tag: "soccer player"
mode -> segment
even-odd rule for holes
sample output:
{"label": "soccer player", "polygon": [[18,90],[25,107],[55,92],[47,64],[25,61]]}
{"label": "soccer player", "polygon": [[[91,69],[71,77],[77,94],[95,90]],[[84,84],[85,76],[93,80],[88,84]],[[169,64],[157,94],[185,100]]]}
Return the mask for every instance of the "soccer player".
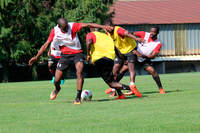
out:
{"label": "soccer player", "polygon": [[145,67],[144,68],[144,69],[151,74],[157,85],[159,89],[160,93],[161,94],[165,94],[165,91],[162,86],[159,75],[158,74],[155,70],[153,66],[152,65],[151,59],[155,58],[159,53],[160,49],[162,46],[161,42],[157,39],[157,35],[159,34],[159,27],[155,26],[153,26],[150,28],[150,32],[146,32],[142,31],[134,32],[133,34],[138,37],[144,39],[142,43],[139,43],[137,47],[137,51],[135,51],[133,52],[137,55],[139,64]]}
{"label": "soccer player", "polygon": [[[151,59],[155,58],[159,53],[160,49],[162,46],[161,42],[157,39],[157,35],[159,34],[159,27],[155,26],[153,26],[150,28],[150,32],[138,31],[133,33],[133,35],[137,36],[143,39],[143,42],[138,44],[137,49],[132,52],[137,55],[137,65],[140,65],[140,67],[144,67],[144,71],[145,70],[151,74],[157,85],[160,92],[160,94],[165,94],[165,91],[162,86],[159,75],[158,74],[155,70],[153,66],[152,65]],[[124,66],[124,69],[120,71],[120,75],[119,80],[123,77],[124,73],[126,72],[128,68]],[[134,94],[130,91],[127,93],[124,94],[129,95]]]}
{"label": "soccer player", "polygon": [[[133,52],[134,48],[136,47],[136,43],[135,40],[137,41],[141,41],[141,39],[139,38],[135,38],[137,37],[133,35],[129,32],[121,27],[117,26],[112,27],[108,32],[109,32],[108,35],[113,39],[115,47],[116,55],[114,62],[113,72],[115,79],[115,80],[119,81],[117,77],[121,75],[118,75],[118,72],[123,65],[125,61],[127,64],[130,76],[130,88],[135,89],[137,93],[134,94],[139,97],[142,95],[137,90],[135,83],[135,68],[136,56]],[[114,89],[110,88],[105,91],[108,94],[113,91],[113,90]],[[114,96],[114,93],[113,94]]]}
{"label": "soccer player", "polygon": [[82,52],[81,46],[77,33],[79,31],[83,28],[88,27],[93,27],[102,28],[106,30],[110,28],[109,26],[104,26],[92,23],[81,23],[69,22],[65,19],[63,18],[59,18],[57,22],[59,24],[53,28],[50,34],[50,39],[48,39],[40,49],[35,57],[34,57],[29,60],[29,65],[32,65],[41,55],[47,48],[51,43],[57,45],[55,46],[59,46],[61,53],[61,57],[57,65],[57,69],[55,75],[55,80],[54,82],[55,88],[50,95],[50,99],[53,100],[55,99],[61,88],[60,85],[60,80],[63,74],[64,73],[62,72],[68,68],[70,64],[74,63],[75,64],[77,79],[77,95],[75,99],[74,104],[81,104],[81,95],[83,84],[83,78],[82,74],[84,63],[84,56]]}
{"label": "soccer player", "polygon": [[[91,60],[95,67],[95,68],[100,75],[103,79],[111,88],[115,88],[117,90],[131,90],[133,93],[137,93],[139,97],[142,95],[137,90],[126,85],[120,83],[115,80],[114,77],[112,70],[113,70],[113,66],[114,62],[113,60],[115,56],[114,45],[112,38],[104,33],[103,33],[95,31],[94,32],[88,33],[86,37],[87,51],[88,56],[87,57],[87,61]],[[121,93],[120,92],[122,91],[119,91],[119,96],[115,99],[125,99],[125,95]],[[140,94],[140,96],[139,95]]]}

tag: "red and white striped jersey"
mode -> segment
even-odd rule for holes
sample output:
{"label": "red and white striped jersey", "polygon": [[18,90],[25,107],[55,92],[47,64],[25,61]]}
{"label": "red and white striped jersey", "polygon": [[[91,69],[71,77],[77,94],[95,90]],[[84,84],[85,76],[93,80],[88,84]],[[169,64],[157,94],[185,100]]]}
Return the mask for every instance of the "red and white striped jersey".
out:
{"label": "red and white striped jersey", "polygon": [[149,55],[154,51],[158,54],[160,50],[160,49],[162,46],[161,42],[158,40],[153,40],[150,35],[150,33],[142,31],[138,31],[140,32],[135,32],[137,37],[138,35],[139,37],[144,39],[144,40],[143,42],[138,44],[137,49],[138,52],[143,55],[147,56]]}
{"label": "red and white striped jersey", "polygon": [[[51,33],[48,39],[51,42],[51,46],[55,48],[56,48],[56,50],[60,50],[62,54],[74,54],[82,52],[81,47],[81,46],[77,33],[82,27],[82,24],[80,23],[75,23],[72,22],[68,23],[68,32],[64,33],[62,32],[58,26],[58,25],[53,28],[55,29],[52,29]],[[59,46],[59,49],[58,48]]]}

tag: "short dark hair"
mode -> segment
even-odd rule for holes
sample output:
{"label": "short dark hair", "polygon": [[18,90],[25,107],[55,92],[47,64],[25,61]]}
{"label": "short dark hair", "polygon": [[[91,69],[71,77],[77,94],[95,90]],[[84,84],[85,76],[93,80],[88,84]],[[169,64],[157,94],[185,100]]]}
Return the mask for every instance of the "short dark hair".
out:
{"label": "short dark hair", "polygon": [[156,28],[157,32],[158,35],[159,33],[160,28],[158,26],[154,25],[150,27],[152,28]]}
{"label": "short dark hair", "polygon": [[104,25],[108,25],[113,26],[114,25],[111,18],[109,18],[104,21]]}
{"label": "short dark hair", "polygon": [[59,18],[57,21],[58,25],[60,26],[64,24],[68,24],[68,23],[67,19],[63,18]]}

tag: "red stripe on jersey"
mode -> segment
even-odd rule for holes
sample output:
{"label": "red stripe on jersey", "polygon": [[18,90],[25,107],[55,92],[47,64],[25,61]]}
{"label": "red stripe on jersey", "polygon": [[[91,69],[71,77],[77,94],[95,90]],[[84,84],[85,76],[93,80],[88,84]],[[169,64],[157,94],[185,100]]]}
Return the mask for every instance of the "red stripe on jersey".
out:
{"label": "red stripe on jersey", "polygon": [[55,31],[56,30],[52,29],[48,38],[48,41],[52,42],[55,35]]}
{"label": "red stripe on jersey", "polygon": [[[142,31],[139,31],[135,32],[135,35],[141,38],[144,38],[146,33],[147,32]],[[153,51],[154,51],[158,54],[159,53],[162,46],[162,45],[160,42]],[[156,41],[152,39],[150,35],[148,39],[148,42],[153,42]]]}
{"label": "red stripe on jersey", "polygon": [[145,36],[145,32],[143,31],[139,31],[135,32],[135,35],[141,38],[144,38]]}
{"label": "red stripe on jersey", "polygon": [[158,54],[159,53],[162,46],[162,44],[160,42],[153,51],[157,53]]}
{"label": "red stripe on jersey", "polygon": [[[73,23],[72,30],[72,39],[74,39],[76,35],[76,33],[82,29],[82,23]],[[50,34],[48,38],[49,41],[52,42],[55,35],[55,31],[56,30],[52,29]]]}
{"label": "red stripe on jersey", "polygon": [[76,35],[76,33],[82,29],[82,23],[73,23],[72,30],[72,39],[74,39]]}
{"label": "red stripe on jersey", "polygon": [[93,44],[96,43],[96,38],[95,34],[91,32],[92,33],[88,33],[86,36],[86,40],[91,39],[93,42]]}
{"label": "red stripe on jersey", "polygon": [[55,58],[61,58],[61,56],[56,56],[52,54],[50,55],[53,56]]}
{"label": "red stripe on jersey", "polygon": [[83,50],[79,50],[71,49],[65,46],[60,46],[60,51],[61,49],[62,54],[75,54],[83,52],[81,51]]}
{"label": "red stripe on jersey", "polygon": [[117,33],[120,37],[124,38],[125,29],[124,29],[120,27],[119,29],[118,27]]}

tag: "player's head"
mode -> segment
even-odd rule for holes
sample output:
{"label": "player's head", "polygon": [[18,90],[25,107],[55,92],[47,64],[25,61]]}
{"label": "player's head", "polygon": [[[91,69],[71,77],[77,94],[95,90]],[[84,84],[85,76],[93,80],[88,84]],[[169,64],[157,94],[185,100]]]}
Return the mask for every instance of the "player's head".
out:
{"label": "player's head", "polygon": [[57,22],[58,24],[59,29],[60,28],[63,33],[64,31],[64,33],[68,31],[68,21],[67,20],[63,18],[59,18]]}
{"label": "player's head", "polygon": [[152,26],[150,29],[150,34],[152,39],[157,39],[157,35],[159,34],[159,27],[157,26]]}
{"label": "player's head", "polygon": [[112,19],[109,18],[104,21],[104,25],[110,26],[114,26],[112,22]]}
{"label": "player's head", "polygon": [[108,30],[108,32],[112,34],[114,32],[114,26],[111,19],[107,19],[104,21],[104,25],[113,27],[112,29]]}

